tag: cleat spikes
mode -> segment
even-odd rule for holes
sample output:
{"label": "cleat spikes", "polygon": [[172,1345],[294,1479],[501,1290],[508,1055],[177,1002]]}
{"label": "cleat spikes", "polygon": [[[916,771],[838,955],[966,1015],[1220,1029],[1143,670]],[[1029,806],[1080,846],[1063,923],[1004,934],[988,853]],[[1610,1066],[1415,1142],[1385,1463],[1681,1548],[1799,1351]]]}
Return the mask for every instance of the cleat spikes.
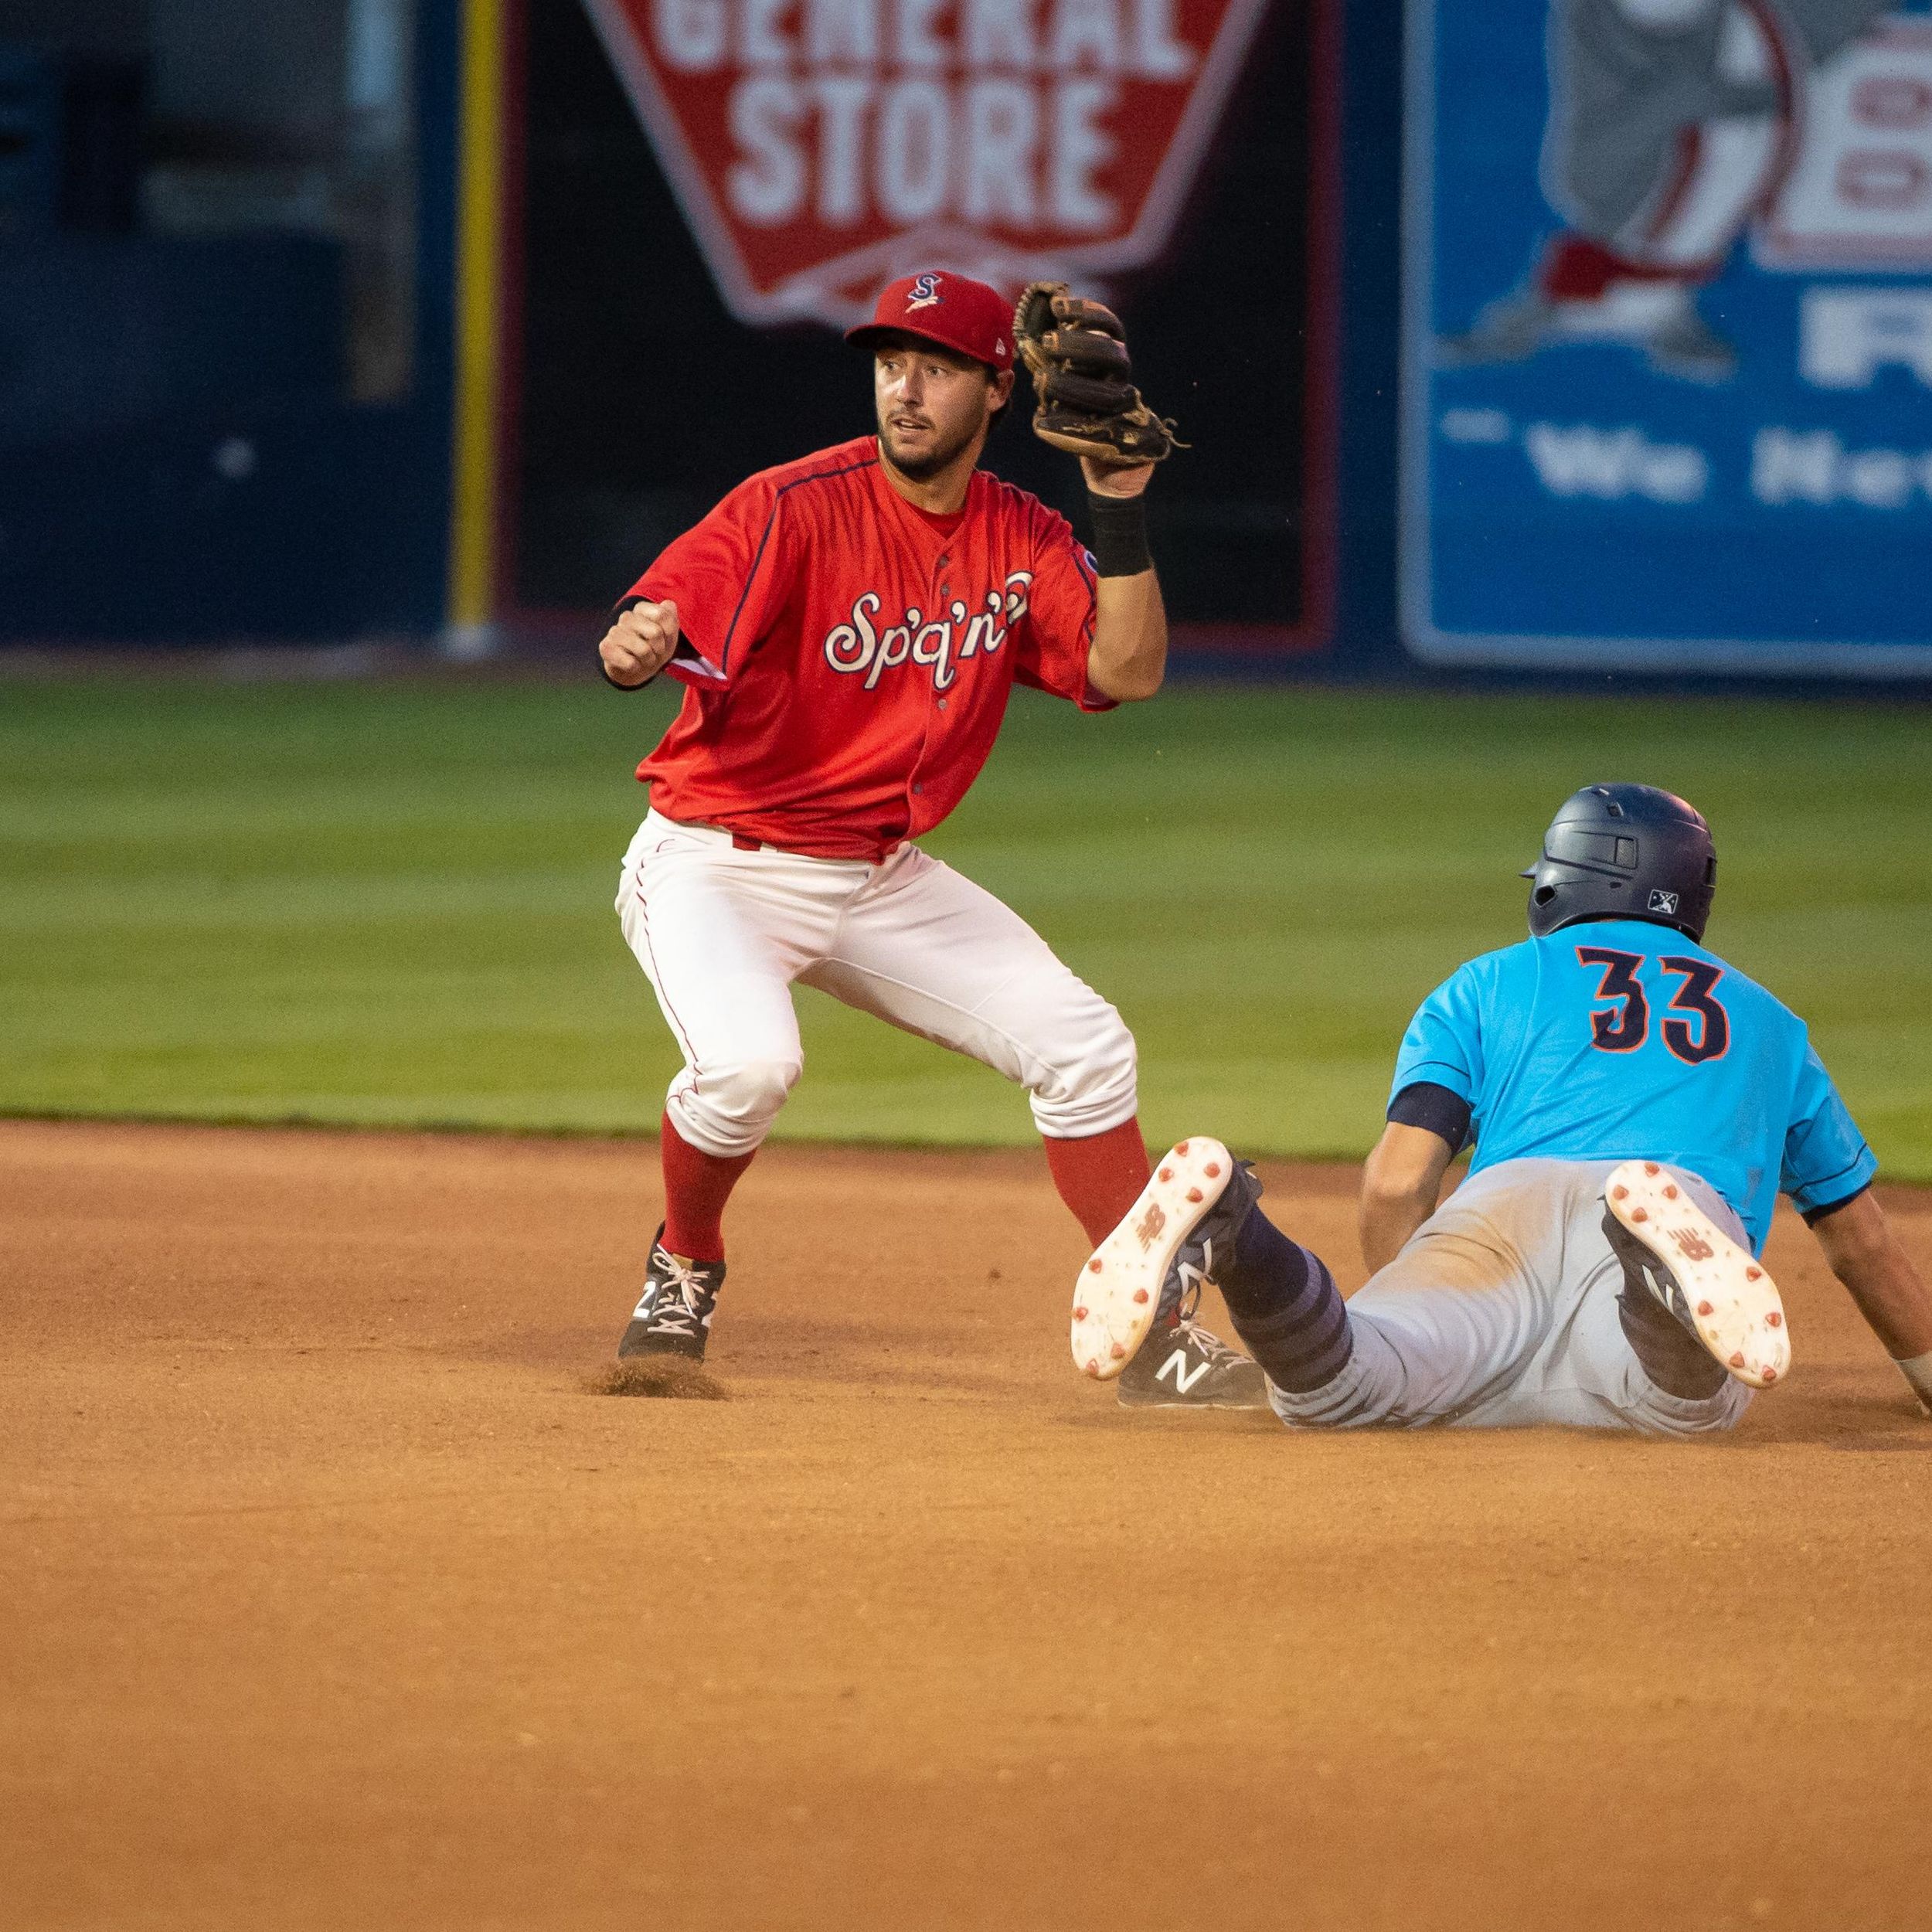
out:
{"label": "cleat spikes", "polygon": [[[1070,1295],[1070,1355],[1077,1370],[1103,1382],[1127,1375],[1122,1401],[1195,1406],[1253,1406],[1265,1400],[1263,1376],[1249,1359],[1227,1349],[1192,1321],[1192,1299],[1206,1278],[1203,1240],[1221,1240],[1253,1204],[1260,1184],[1243,1179],[1225,1146],[1209,1136],[1199,1135],[1177,1143],[1157,1160],[1135,1203],[1087,1258]],[[1185,1352],[1188,1377],[1176,1390],[1172,1368],[1165,1381],[1155,1382],[1155,1371]],[[1162,1325],[1158,1346],[1148,1345],[1155,1325]]]}
{"label": "cleat spikes", "polygon": [[1791,1361],[1788,1321],[1771,1274],[1741,1243],[1738,1232],[1699,1205],[1695,1179],[1674,1173],[1661,1162],[1624,1162],[1606,1176],[1604,1226],[1612,1248],[1623,1264],[1626,1295],[1643,1294],[1664,1306],[1738,1381],[1761,1389],[1789,1379]]}

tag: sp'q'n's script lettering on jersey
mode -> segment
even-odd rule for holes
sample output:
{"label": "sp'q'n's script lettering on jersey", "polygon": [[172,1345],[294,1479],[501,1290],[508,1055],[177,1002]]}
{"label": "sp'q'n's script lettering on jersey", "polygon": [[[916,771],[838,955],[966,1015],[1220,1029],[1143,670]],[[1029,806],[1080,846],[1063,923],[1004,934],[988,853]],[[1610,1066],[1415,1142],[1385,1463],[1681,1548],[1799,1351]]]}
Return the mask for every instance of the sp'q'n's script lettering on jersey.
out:
{"label": "sp'q'n's script lettering on jersey", "polygon": [[593,15],[726,301],[743,320],[774,322],[809,315],[842,326],[862,318],[880,284],[909,269],[935,262],[1009,287],[1040,277],[1087,278],[1153,260],[1163,250],[1240,65],[1266,0],[588,0]]}
{"label": "sp'q'n's script lettering on jersey", "polygon": [[883,624],[877,621],[883,600],[876,592],[864,592],[853,601],[850,619],[830,630],[822,644],[824,656],[834,672],[862,677],[864,689],[876,690],[885,672],[908,662],[929,668],[934,689],[943,692],[954,683],[962,663],[977,656],[995,655],[1005,641],[1009,628],[1026,614],[1032,573],[1019,570],[1009,575],[1003,589],[988,590],[975,610],[962,600],[954,599],[943,612],[928,613],[910,606],[897,621]]}

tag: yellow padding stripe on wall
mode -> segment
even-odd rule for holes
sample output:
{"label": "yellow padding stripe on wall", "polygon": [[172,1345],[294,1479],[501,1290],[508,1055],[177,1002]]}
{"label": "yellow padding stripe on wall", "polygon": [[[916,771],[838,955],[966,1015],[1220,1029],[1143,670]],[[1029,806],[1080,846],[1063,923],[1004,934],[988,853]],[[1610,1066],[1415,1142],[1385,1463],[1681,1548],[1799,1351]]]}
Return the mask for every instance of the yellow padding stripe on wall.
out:
{"label": "yellow padding stripe on wall", "polygon": [[503,109],[503,0],[464,0],[457,252],[455,393],[453,414],[452,495],[447,622],[458,639],[478,637],[494,617],[498,518]]}

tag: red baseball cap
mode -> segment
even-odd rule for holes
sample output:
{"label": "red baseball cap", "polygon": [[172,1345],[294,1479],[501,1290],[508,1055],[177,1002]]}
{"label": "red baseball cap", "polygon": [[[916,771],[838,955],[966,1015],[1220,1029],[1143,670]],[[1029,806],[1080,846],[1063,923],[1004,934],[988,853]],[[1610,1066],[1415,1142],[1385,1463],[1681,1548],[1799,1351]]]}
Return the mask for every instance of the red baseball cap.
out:
{"label": "red baseball cap", "polygon": [[947,271],[933,270],[909,276],[889,284],[880,294],[872,321],[848,331],[846,342],[869,348],[886,332],[904,332],[930,340],[1002,372],[1012,368],[1012,304],[989,284]]}

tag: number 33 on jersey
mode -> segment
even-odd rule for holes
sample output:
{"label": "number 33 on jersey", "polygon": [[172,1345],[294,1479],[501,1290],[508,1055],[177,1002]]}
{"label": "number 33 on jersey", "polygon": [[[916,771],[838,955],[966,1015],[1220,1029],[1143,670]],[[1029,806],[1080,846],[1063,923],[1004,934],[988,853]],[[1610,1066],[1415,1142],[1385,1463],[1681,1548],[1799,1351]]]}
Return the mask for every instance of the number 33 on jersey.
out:
{"label": "number 33 on jersey", "polygon": [[[1728,1049],[1730,1031],[1728,1013],[1712,994],[1725,971],[1709,959],[1666,952],[1655,963],[1663,973],[1681,979],[1668,1005],[1682,1017],[1665,1017],[1660,1034],[1668,1052],[1689,1066],[1721,1057]],[[1644,1045],[1650,1027],[1650,1005],[1639,974],[1647,962],[1643,955],[1601,947],[1579,945],[1576,949],[1579,964],[1603,969],[1597,997],[1614,1004],[1593,1009],[1590,1019],[1593,1044],[1601,1051],[1631,1052]]]}
{"label": "number 33 on jersey", "polygon": [[1481,957],[1461,968],[1425,1000],[1403,1038],[1392,1092],[1422,1081],[1444,1087],[1469,1104],[1475,1141],[1471,1172],[1521,1158],[1660,1159],[1700,1174],[1736,1206],[1760,1249],[1780,1190],[1804,1210],[1839,1202],[1869,1182],[1876,1165],[1810,1043],[1804,1023],[1774,996],[1682,933],[1647,920],[1605,920],[1566,928]]}

